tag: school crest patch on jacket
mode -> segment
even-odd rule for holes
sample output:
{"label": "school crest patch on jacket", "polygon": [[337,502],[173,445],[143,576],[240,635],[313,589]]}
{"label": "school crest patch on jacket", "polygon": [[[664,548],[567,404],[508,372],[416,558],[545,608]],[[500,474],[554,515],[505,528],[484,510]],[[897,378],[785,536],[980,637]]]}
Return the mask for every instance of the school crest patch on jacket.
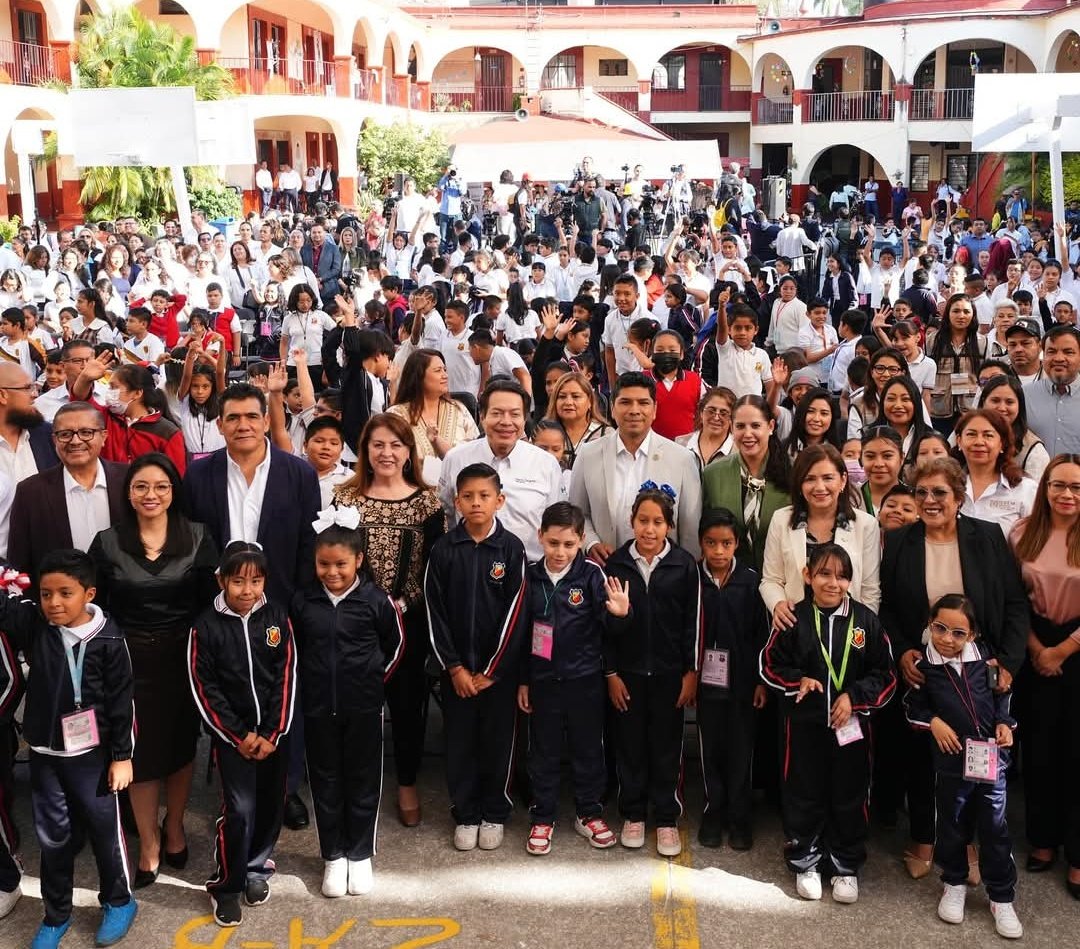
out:
{"label": "school crest patch on jacket", "polygon": [[569,591],[568,602],[571,606],[579,606],[584,602],[583,590],[580,588],[573,588]]}
{"label": "school crest patch on jacket", "polygon": [[856,627],[853,631],[852,636],[852,645],[856,648],[860,649],[864,648],[866,640],[866,635],[865,630],[860,627]]}
{"label": "school crest patch on jacket", "polygon": [[282,639],[280,626],[271,626],[266,629],[266,641],[268,646],[272,647],[276,647],[280,645]]}
{"label": "school crest patch on jacket", "polygon": [[492,566],[489,574],[492,579],[497,581],[504,579],[506,572],[506,567],[504,562],[494,562]]}

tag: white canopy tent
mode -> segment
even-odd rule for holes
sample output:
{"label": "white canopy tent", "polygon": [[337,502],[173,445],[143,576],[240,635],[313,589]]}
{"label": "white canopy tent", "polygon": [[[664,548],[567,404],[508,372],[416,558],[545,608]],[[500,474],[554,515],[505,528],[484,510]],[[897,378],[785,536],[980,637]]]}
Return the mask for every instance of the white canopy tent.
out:
{"label": "white canopy tent", "polygon": [[577,123],[568,123],[562,134],[571,133],[566,137],[539,139],[527,126],[544,122],[533,118],[521,124],[511,119],[486,125],[492,135],[497,125],[498,142],[470,140],[473,136],[467,133],[452,148],[453,160],[467,181],[498,181],[500,173],[507,168],[514,172],[515,179],[527,171],[533,181],[569,181],[583,156],[590,155],[597,172],[613,179],[619,176],[621,165],[642,165],[644,179],[670,179],[672,165],[682,164],[688,178],[702,180],[719,180],[721,176],[721,158],[715,141],[655,140],[617,130],[589,128],[587,135],[573,136]]}
{"label": "white canopy tent", "polygon": [[1080,151],[1080,97],[1075,74],[988,74],[975,76],[974,104],[972,126],[972,149],[977,152],[1049,152],[1053,221],[1064,222],[1064,193],[1062,167],[1062,151]]}

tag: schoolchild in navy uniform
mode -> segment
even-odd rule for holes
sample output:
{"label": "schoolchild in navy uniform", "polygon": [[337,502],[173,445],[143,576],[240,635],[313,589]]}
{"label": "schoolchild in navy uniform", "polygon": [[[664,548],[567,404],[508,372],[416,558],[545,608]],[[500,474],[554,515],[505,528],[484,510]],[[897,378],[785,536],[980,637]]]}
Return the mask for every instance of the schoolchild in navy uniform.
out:
{"label": "schoolchild in navy uniform", "polygon": [[967,849],[977,830],[979,842],[979,870],[988,894],[997,933],[1006,938],[1020,938],[1024,931],[1013,906],[1017,877],[1006,813],[1006,777],[1016,723],[1010,712],[1011,692],[995,693],[997,668],[988,649],[977,638],[976,612],[971,600],[960,594],[946,594],[933,605],[928,628],[929,638],[915,667],[926,677],[921,688],[909,690],[904,700],[906,719],[917,728],[928,729],[933,737],[937,830],[934,858],[942,870],[943,893],[937,911],[943,922],[963,923],[969,868]]}
{"label": "schoolchild in navy uniform", "polygon": [[606,618],[613,622],[625,621],[630,605],[624,585],[614,578],[605,578],[602,568],[583,556],[584,513],[569,502],[556,502],[544,511],[538,535],[545,556],[527,567],[526,628],[531,631],[531,647],[523,650],[522,683],[518,687],[518,707],[529,716],[528,769],[532,792],[531,827],[525,849],[532,855],[549,854],[557,811],[564,731],[567,737],[574,779],[575,831],[600,850],[614,846],[617,839],[602,817],[602,801],[607,779],[604,749],[605,688],[602,642]]}
{"label": "schoolchild in navy uniform", "polygon": [[403,652],[405,637],[400,611],[391,598],[374,584],[366,567],[357,509],[351,507],[323,509],[314,523],[316,583],[294,596],[291,612],[299,660],[300,701],[305,720],[306,758],[324,870],[322,893],[329,898],[370,893],[374,885],[372,868],[383,770],[383,721],[384,683],[392,675]]}
{"label": "schoolchild in navy uniform", "polygon": [[[13,856],[17,848],[17,832],[13,821],[11,792],[12,788],[11,763],[14,759],[18,738],[14,723],[14,716],[24,694],[25,686],[21,665],[17,656],[17,651],[4,631],[0,628],[0,756],[4,756],[0,762],[0,920],[10,914],[21,897],[21,871]],[[29,584],[27,577],[25,586],[19,584],[7,591],[21,593]],[[18,576],[17,571],[9,570],[11,576]],[[8,579],[6,574],[0,584]],[[0,595],[4,595],[4,590],[0,588]]]}
{"label": "schoolchild in navy uniform", "polygon": [[259,544],[235,541],[226,546],[218,572],[221,594],[196,620],[189,635],[188,656],[189,679],[197,707],[209,727],[222,787],[222,809],[215,832],[216,874],[206,883],[215,922],[222,927],[238,926],[242,922],[241,894],[249,906],[261,905],[270,899],[269,878],[275,870],[271,858],[283,821],[289,759],[287,738],[293,718],[297,662],[287,607],[268,600],[263,593],[269,565]]}
{"label": "schoolchild in navy uniform", "polygon": [[505,823],[512,809],[509,786],[515,734],[519,664],[518,651],[523,635],[526,558],[523,543],[500,524],[495,515],[505,501],[498,473],[488,464],[471,464],[457,474],[455,504],[462,520],[433,545],[424,579],[432,651],[443,670],[442,685],[447,780],[455,826],[454,845],[458,850],[495,849],[502,843]]}
{"label": "schoolchild in navy uniform", "polygon": [[830,543],[810,549],[802,576],[813,593],[795,607],[796,624],[788,630],[774,629],[759,659],[763,681],[786,696],[783,711],[784,748],[781,781],[781,807],[787,865],[796,875],[797,893],[806,900],[821,899],[823,872],[831,878],[833,900],[850,904],[858,899],[858,873],[866,858],[867,802],[870,780],[871,751],[865,718],[891,700],[896,688],[896,675],[889,640],[873,612],[847,595],[853,569],[845,549]]}
{"label": "schoolchild in navy uniform", "polygon": [[30,770],[33,817],[40,850],[44,919],[32,941],[31,949],[55,949],[71,926],[75,846],[71,819],[74,812],[91,843],[99,874],[99,899],[104,912],[96,937],[96,946],[118,943],[130,930],[138,909],[130,890],[130,875],[117,795],[131,783],[135,733],[132,668],[126,643],[119,627],[94,603],[96,574],[92,558],[79,550],[56,550],[43,557],[38,571],[40,610],[31,600],[0,596],[0,623],[15,649],[24,653],[30,665],[22,732],[30,748]]}
{"label": "schoolchild in navy uniform", "polygon": [[674,491],[647,481],[633,503],[631,517],[634,539],[614,551],[605,564],[606,573],[627,585],[631,610],[628,624],[609,624],[605,637],[605,662],[609,697],[616,710],[616,762],[619,784],[619,809],[624,821],[620,837],[622,844],[632,850],[645,846],[645,823],[650,802],[657,832],[657,852],[662,856],[677,856],[682,850],[677,824],[682,811],[681,791],[684,708],[695,703],[701,645],[700,583],[697,564],[693,556],[668,538],[674,531]]}
{"label": "schoolchild in navy uniform", "polygon": [[706,803],[698,837],[702,846],[719,847],[726,827],[732,849],[743,851],[752,848],[752,770],[757,711],[765,706],[768,692],[759,677],[757,658],[768,636],[768,618],[759,590],[760,577],[749,558],[745,563],[737,557],[738,525],[732,512],[722,507],[705,511],[700,522],[702,609],[704,624],[704,649],[697,701],[697,721]]}

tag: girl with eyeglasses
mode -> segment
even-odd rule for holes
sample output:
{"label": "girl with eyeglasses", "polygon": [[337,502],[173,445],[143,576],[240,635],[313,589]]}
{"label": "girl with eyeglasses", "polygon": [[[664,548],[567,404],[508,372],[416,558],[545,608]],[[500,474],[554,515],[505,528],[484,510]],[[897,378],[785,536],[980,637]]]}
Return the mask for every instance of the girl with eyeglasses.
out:
{"label": "girl with eyeglasses", "polygon": [[881,414],[880,394],[885,384],[895,377],[908,375],[907,360],[897,348],[883,348],[874,353],[870,358],[866,382],[863,388],[849,400],[847,431],[847,438],[860,438],[863,429]]}
{"label": "girl with eyeglasses", "polygon": [[1032,606],[1031,631],[1026,639],[1030,665],[1022,673],[1027,695],[1022,718],[1026,736],[1024,754],[1025,828],[1030,850],[1025,869],[1035,874],[1052,868],[1060,845],[1064,844],[1067,890],[1080,901],[1080,818],[1074,780],[1080,769],[1080,724],[1075,713],[1076,696],[1080,694],[1080,635],[1076,634],[1080,624],[1080,455],[1062,454],[1051,460],[1042,477],[1030,516],[1016,524],[1010,538]]}
{"label": "girl with eyeglasses", "polygon": [[[915,667],[922,654],[923,632],[928,625],[931,605],[947,594],[961,592],[972,602],[977,626],[999,668],[998,693],[1007,691],[1024,658],[1029,608],[1017,565],[999,526],[960,514],[966,494],[966,477],[958,463],[949,457],[926,461],[916,469],[912,482],[920,518],[916,523],[885,532],[881,569],[881,621],[891,636],[898,667],[909,689],[923,686],[926,677]],[[896,742],[882,741],[878,786],[906,788],[911,840],[904,854],[905,867],[915,880],[930,874],[936,832],[931,747],[927,734],[912,732],[899,722]],[[973,848],[969,854],[970,880],[979,880]]]}

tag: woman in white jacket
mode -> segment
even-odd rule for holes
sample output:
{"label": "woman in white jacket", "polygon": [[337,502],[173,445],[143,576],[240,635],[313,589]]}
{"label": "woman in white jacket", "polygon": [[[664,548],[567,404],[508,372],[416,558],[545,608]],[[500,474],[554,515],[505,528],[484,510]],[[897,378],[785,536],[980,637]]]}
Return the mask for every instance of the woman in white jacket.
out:
{"label": "woman in white jacket", "polygon": [[850,495],[845,463],[839,452],[829,444],[818,444],[805,448],[794,463],[792,474],[792,505],[779,510],[773,515],[766,539],[760,592],[775,627],[790,628],[795,622],[794,607],[806,596],[802,572],[809,548],[832,541],[848,551],[853,567],[850,595],[876,613],[880,603],[880,542],[877,522],[872,516],[854,508]]}

